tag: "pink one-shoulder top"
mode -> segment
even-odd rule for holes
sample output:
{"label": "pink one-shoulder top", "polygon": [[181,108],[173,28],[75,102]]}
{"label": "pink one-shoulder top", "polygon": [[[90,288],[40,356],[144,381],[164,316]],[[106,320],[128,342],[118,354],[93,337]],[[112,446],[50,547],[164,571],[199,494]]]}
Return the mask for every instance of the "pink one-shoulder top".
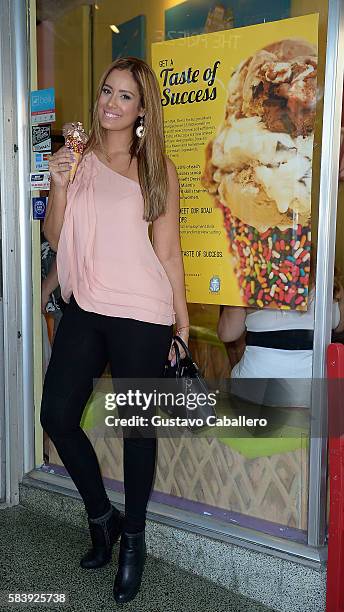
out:
{"label": "pink one-shoulder top", "polygon": [[57,267],[62,296],[65,302],[69,302],[72,292],[79,306],[86,311],[117,317],[131,318],[152,323],[170,325],[175,322],[175,313],[173,307],[173,293],[170,281],[152,246],[148,233],[149,223],[143,219],[143,208],[144,202],[139,183],[106,167],[92,151],[82,158],[73,183],[68,188],[66,209],[57,252]]}

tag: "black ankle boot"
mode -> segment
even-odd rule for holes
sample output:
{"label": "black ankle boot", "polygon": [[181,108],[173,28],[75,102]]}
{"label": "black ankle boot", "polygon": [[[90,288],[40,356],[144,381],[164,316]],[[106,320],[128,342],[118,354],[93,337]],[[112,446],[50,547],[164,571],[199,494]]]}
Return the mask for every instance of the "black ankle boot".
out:
{"label": "black ankle boot", "polygon": [[113,593],[116,603],[124,603],[128,602],[134,598],[140,589],[141,581],[146,555],[145,536],[145,531],[138,532],[140,533],[131,534],[123,532],[121,538],[118,569],[114,584]]}
{"label": "black ankle boot", "polygon": [[124,516],[115,508],[112,505],[110,511],[103,516],[95,519],[88,519],[89,526],[92,544],[92,547],[80,561],[81,568],[90,569],[101,567],[107,564],[111,559],[113,546],[120,536],[123,526]]}

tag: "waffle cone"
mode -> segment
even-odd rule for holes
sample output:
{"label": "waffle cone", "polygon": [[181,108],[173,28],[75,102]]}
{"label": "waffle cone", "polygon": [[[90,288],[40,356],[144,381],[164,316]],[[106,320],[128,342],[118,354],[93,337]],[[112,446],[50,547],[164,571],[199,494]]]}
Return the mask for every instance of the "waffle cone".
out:
{"label": "waffle cone", "polygon": [[217,200],[217,206],[222,209],[229,250],[232,256],[234,268],[242,298],[246,306],[304,310],[307,308],[308,283],[310,268],[310,226],[299,224],[295,227],[282,230],[278,227],[271,227],[263,232],[234,216],[230,209]]}
{"label": "waffle cone", "polygon": [[72,183],[75,177],[76,172],[81,158],[81,153],[73,152],[75,160],[72,164],[72,167],[70,171],[70,183]]}

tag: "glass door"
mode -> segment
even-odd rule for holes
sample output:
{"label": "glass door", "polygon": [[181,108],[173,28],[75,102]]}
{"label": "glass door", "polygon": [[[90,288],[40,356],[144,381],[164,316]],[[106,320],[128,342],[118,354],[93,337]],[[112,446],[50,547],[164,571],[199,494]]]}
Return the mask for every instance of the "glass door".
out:
{"label": "glass door", "polygon": [[[37,89],[56,88],[56,120],[52,127],[52,142],[57,147],[63,144],[62,127],[65,122],[82,121],[88,131],[96,85],[105,67],[119,55],[136,55],[150,62],[152,43],[175,40],[175,48],[181,47],[190,54],[195,52],[195,35],[214,34],[214,62],[222,49],[228,48],[228,30],[238,37],[237,61],[259,51],[264,43],[253,42],[251,52],[246,50],[242,28],[256,25],[262,37],[271,30],[266,45],[279,40],[301,38],[307,34],[297,31],[297,20],[318,12],[318,29],[314,42],[318,49],[317,113],[315,121],[312,178],[312,232],[319,263],[316,283],[321,289],[316,296],[313,378],[323,380],[325,374],[324,361],[331,331],[330,312],[333,270],[340,118],[336,106],[343,67],[337,57],[342,31],[339,0],[289,0],[237,3],[226,2],[227,10],[215,14],[211,0],[195,2],[127,2],[117,7],[114,15],[111,0],[83,3],[66,1],[59,11],[48,11],[49,2],[31,0],[31,9],[37,8],[37,27],[30,32],[37,47],[31,46],[31,66],[37,66]],[[320,437],[313,429],[310,436],[299,433],[297,441],[287,433],[283,448],[277,435],[259,446],[254,438],[190,441],[173,445],[170,441],[160,440],[160,458],[150,510],[161,516],[170,516],[210,530],[243,535],[239,528],[251,528],[252,540],[260,541],[256,533],[284,537],[297,543],[323,546],[325,535],[326,454],[326,432]],[[232,366],[240,359],[240,346],[226,348],[216,334],[219,308],[215,303],[190,303],[191,347],[195,359],[209,379],[228,377]],[[98,437],[95,403],[89,402],[81,423],[94,444],[107,485],[114,497],[123,491],[120,441]],[[35,432],[36,465],[44,462],[39,474],[53,483],[58,477],[68,488],[68,475],[51,441],[44,438],[39,425]],[[314,397],[312,412],[318,423],[326,415],[326,396]],[[51,313],[47,313],[48,331],[53,338],[54,322]],[[33,251],[37,253],[39,248],[38,225]],[[187,188],[188,178],[180,174],[181,186]],[[42,339],[35,334],[36,356]],[[38,312],[41,297],[36,294],[34,308]],[[35,379],[42,374],[42,364],[38,363]],[[285,19],[294,30],[287,36]],[[35,256],[37,274],[40,274],[39,258]],[[234,67],[229,64],[226,79]],[[240,29],[240,36],[234,31]]]}

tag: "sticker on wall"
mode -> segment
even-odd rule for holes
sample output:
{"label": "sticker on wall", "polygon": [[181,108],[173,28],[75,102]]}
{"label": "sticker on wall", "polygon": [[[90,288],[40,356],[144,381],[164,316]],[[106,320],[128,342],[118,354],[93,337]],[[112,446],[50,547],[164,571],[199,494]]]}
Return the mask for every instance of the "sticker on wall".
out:
{"label": "sticker on wall", "polygon": [[32,126],[32,144],[33,152],[50,152],[52,147],[51,138],[51,125],[38,125],[36,126]]}
{"label": "sticker on wall", "polygon": [[39,172],[35,173],[31,173],[30,176],[30,182],[31,190],[50,190],[50,173],[48,172]]}
{"label": "sticker on wall", "polygon": [[55,91],[53,87],[48,89],[32,91],[31,94],[31,118],[32,124],[46,123],[50,123],[55,121]]}
{"label": "sticker on wall", "polygon": [[49,163],[48,161],[51,154],[51,152],[46,152],[48,153],[34,153],[34,158],[35,170],[40,171],[47,171],[49,167]]}
{"label": "sticker on wall", "polygon": [[46,197],[33,197],[32,199],[33,211],[33,219],[36,220],[44,219],[46,211],[48,198]]}

